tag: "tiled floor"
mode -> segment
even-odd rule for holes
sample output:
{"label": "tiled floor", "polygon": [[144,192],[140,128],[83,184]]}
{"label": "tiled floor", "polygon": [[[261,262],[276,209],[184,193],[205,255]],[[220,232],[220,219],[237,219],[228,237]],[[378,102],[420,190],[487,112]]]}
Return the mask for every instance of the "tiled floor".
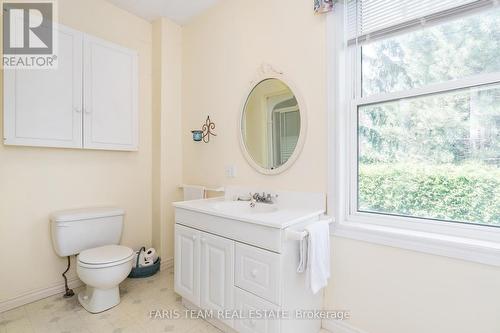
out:
{"label": "tiled floor", "polygon": [[221,333],[215,327],[200,319],[150,319],[150,312],[156,310],[175,310],[184,311],[179,298],[173,291],[173,273],[165,271],[150,278],[142,279],[128,279],[120,285],[122,298],[121,303],[114,308],[99,314],[91,314],[82,308],[75,297],[64,299],[59,295],[50,297],[0,314],[0,333],[22,333],[26,332],[55,333],[91,333],[130,333],[134,332],[159,333],[167,332],[186,333]]}
{"label": "tiled floor", "polygon": [[165,271],[150,278],[142,279],[128,279],[120,285],[122,299],[120,304],[116,307],[100,314],[91,314],[82,308],[75,297],[64,299],[59,295],[47,298],[7,312],[0,314],[0,333],[22,333],[26,332],[55,333],[75,333],[86,332],[105,333],[160,332],[199,333],[216,333],[220,331],[204,321],[199,319],[150,319],[150,310],[185,310],[180,303],[180,299],[173,291],[173,273]]}

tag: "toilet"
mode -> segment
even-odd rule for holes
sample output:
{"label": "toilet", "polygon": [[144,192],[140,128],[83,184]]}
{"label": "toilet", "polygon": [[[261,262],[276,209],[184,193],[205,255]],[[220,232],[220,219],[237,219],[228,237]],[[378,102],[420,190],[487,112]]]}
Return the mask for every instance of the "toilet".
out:
{"label": "toilet", "polygon": [[78,299],[81,305],[90,313],[99,313],[114,307],[120,303],[119,285],[128,275],[132,268],[132,262],[135,256],[134,251],[130,248],[119,244],[123,227],[124,209],[108,207],[70,210],[56,212],[51,215],[51,229],[53,244],[56,253],[62,257],[77,255],[76,269],[79,279],[86,284],[86,289],[78,294]]}

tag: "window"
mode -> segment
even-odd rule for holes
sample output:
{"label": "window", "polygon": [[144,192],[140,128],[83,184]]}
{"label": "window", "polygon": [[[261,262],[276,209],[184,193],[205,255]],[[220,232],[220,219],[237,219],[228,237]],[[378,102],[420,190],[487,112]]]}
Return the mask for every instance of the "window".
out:
{"label": "window", "polygon": [[481,74],[500,72],[500,8],[485,11],[412,32],[367,43],[361,45],[360,49],[362,56],[362,97],[370,96],[376,94],[397,92],[468,77]]}
{"label": "window", "polygon": [[433,219],[481,224],[500,227],[500,131],[495,119],[500,117],[500,84],[494,84],[423,96],[358,106],[358,211],[400,215]]}
{"label": "window", "polygon": [[[485,249],[477,261],[500,264],[500,156],[500,8],[495,1],[481,0],[434,1],[347,0],[338,7],[329,29],[335,37],[335,80],[330,80],[337,97],[332,108],[334,116],[333,145],[335,153],[330,159],[335,171],[336,184],[330,186],[338,221],[336,232],[344,237],[361,231],[372,235],[352,237],[377,241],[387,244],[404,243],[406,248],[426,247],[428,252],[442,251],[444,244],[468,244],[446,252],[451,255],[471,259],[470,249]],[[399,237],[400,243],[392,241],[391,237]],[[346,82],[337,86],[335,82]]]}
{"label": "window", "polygon": [[[351,73],[353,92],[355,127],[357,145],[355,175],[355,202],[350,203],[357,212],[402,216],[500,227],[500,131],[497,120],[500,116],[500,84],[492,83],[492,75],[500,73],[500,9],[492,7],[446,18],[427,26],[419,13],[429,15],[427,7],[418,9],[416,14],[408,13],[412,8],[409,3],[405,6],[395,5],[393,13],[417,18],[419,27],[399,27],[397,33],[380,34],[374,39],[356,37],[350,40],[350,55],[360,63],[350,68],[359,68]],[[377,11],[375,4],[388,3],[392,1],[357,0],[356,11],[361,7],[365,11],[355,16],[365,24],[356,30],[384,28],[382,19],[374,20],[372,11]]]}

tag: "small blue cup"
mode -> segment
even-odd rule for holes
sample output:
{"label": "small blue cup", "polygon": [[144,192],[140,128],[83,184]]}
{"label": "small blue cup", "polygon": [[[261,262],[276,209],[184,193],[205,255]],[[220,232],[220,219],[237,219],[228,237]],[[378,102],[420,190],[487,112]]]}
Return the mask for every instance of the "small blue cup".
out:
{"label": "small blue cup", "polygon": [[203,136],[203,131],[199,130],[194,130],[192,131],[191,131],[193,135],[193,140],[198,142],[202,140]]}

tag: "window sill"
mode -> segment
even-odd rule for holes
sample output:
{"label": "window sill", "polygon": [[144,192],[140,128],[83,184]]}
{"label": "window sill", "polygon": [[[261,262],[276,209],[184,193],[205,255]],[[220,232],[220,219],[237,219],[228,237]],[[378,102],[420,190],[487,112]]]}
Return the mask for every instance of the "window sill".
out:
{"label": "window sill", "polygon": [[434,233],[424,232],[394,227],[390,227],[350,221],[345,221],[336,223],[333,233],[334,236],[384,245],[436,255],[444,256],[459,259],[495,266],[500,266],[500,243],[489,241],[477,240]]}

